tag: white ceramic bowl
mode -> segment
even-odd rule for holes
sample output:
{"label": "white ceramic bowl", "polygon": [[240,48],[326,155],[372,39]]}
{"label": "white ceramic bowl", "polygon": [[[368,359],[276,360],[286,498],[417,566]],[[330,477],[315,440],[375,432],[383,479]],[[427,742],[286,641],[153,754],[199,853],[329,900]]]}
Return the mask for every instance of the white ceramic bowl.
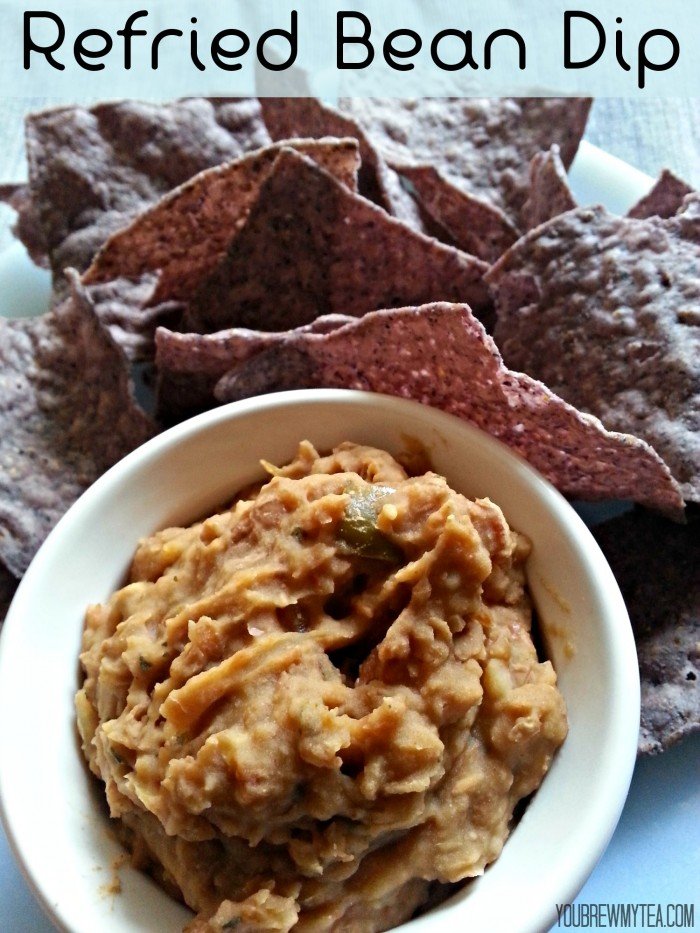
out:
{"label": "white ceramic bowl", "polygon": [[401,928],[423,933],[457,930],[521,933],[543,930],[556,920],[556,905],[572,901],[606,846],[623,806],[635,758],[638,726],[639,686],[635,648],[624,604],[610,570],[587,528],[562,497],[528,465],[483,433],[444,413],[397,398],[336,390],[305,390],[261,397],[218,408],[165,432],[117,464],[84,494],[53,531],[28,570],[8,614],[0,644],[0,795],[6,832],[31,886],[56,925],[74,933],[117,933],[179,931],[190,915],[145,876],[127,866],[120,869],[121,895],[105,894],[120,848],[110,837],[107,820],[78,751],[73,706],[83,614],[88,603],[105,599],[122,581],[138,538],[168,524],[188,522],[219,505],[238,488],[261,475],[259,458],[282,463],[294,454],[298,441],[306,437],[322,450],[347,438],[397,451],[405,446],[405,436],[417,438],[429,449],[434,467],[458,490],[470,496],[489,496],[501,506],[509,522],[533,540],[528,576],[544,635],[569,709],[570,733],[547,776],[495,864],[446,904]]}

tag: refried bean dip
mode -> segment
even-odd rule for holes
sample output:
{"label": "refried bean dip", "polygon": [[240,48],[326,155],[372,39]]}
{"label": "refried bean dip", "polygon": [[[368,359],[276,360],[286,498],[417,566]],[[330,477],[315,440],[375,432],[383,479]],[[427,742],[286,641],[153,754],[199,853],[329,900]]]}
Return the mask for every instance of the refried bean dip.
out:
{"label": "refried bean dip", "polygon": [[282,469],[268,466],[271,480],[240,495],[230,509],[187,528],[169,528],[139,542],[127,585],[87,612],[81,659],[86,679],[76,698],[78,724],[89,767],[105,784],[108,806],[136,860],[197,913],[187,931],[381,931],[407,920],[426,900],[431,882],[456,882],[479,874],[498,856],[507,836],[517,802],[537,789],[567,731],[566,712],[551,663],[539,661],[530,635],[531,613],[523,567],[531,546],[523,535],[510,530],[499,508],[488,499],[469,501],[433,472],[411,477],[387,452],[346,442],[324,457],[304,441],[294,461]]}

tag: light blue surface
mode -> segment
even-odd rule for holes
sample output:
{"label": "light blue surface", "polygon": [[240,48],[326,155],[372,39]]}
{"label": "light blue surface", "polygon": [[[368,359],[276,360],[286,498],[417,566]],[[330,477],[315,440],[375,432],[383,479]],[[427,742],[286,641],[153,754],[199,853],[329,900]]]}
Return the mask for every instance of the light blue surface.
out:
{"label": "light blue surface", "polygon": [[695,901],[695,929],[700,929],[700,776],[700,735],[694,735],[661,756],[638,759],[626,805],[614,836],[602,859],[577,899],[576,904],[613,903],[658,903],[662,905]]}
{"label": "light blue surface", "polygon": [[3,317],[14,318],[30,317],[43,313],[48,306],[51,287],[49,270],[40,268],[28,261],[24,247],[17,240],[0,252],[0,293],[2,297],[2,305],[0,313]]}

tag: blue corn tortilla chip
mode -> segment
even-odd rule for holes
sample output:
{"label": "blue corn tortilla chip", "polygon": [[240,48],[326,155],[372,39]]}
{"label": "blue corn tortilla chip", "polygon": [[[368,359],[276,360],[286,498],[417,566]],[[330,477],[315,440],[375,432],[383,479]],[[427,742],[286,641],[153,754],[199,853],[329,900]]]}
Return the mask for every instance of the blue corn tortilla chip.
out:
{"label": "blue corn tortilla chip", "polygon": [[387,164],[359,125],[351,117],[313,97],[295,97],[291,98],[261,98],[260,103],[265,124],[273,139],[280,141],[296,137],[316,137],[331,136],[355,138],[358,142],[361,160],[358,182],[359,193],[417,231],[454,245],[485,259],[489,257],[461,243],[457,244],[450,232],[425,209],[425,203],[417,201],[402,183],[400,176]]}
{"label": "blue corn tortilla chip", "polygon": [[190,298],[202,279],[216,268],[226,254],[229,244],[244,225],[279,157],[284,148],[293,148],[319,164],[351,190],[355,190],[360,163],[357,143],[353,139],[328,139],[318,140],[291,140],[282,145],[274,144],[222,165],[203,171],[163,197],[129,224],[110,237],[83,276],[83,283],[90,286],[123,278],[138,280],[157,273],[157,285],[150,300],[153,306],[165,301],[185,301]]}
{"label": "blue corn tortilla chip", "polygon": [[697,516],[685,525],[679,525],[640,510],[629,513],[596,526],[593,532],[611,566],[626,602],[635,636],[641,676],[641,722],[639,748],[640,753],[659,753],[682,738],[700,729],[700,538]]}
{"label": "blue corn tortilla chip", "polygon": [[451,241],[460,248],[490,263],[495,261],[517,238],[518,231],[502,210],[484,199],[454,186],[439,170],[431,166],[415,166],[402,169],[402,175],[409,181],[426,213],[444,230]]}
{"label": "blue corn tortilla chip", "polygon": [[91,302],[73,274],[71,296],[42,317],[18,320],[0,319],[0,561],[13,575],[20,577],[47,534],[69,506],[101,473],[153,434],[154,425],[134,401],[124,354],[97,320]]}
{"label": "blue corn tortilla chip", "polygon": [[685,197],[693,192],[692,188],[667,169],[664,169],[650,191],[629,210],[627,216],[640,219],[655,216],[666,218],[672,217],[682,208]]}
{"label": "blue corn tortilla chip", "polygon": [[159,104],[127,100],[90,107],[68,106],[31,114],[26,126],[31,202],[44,236],[58,295],[66,292],[63,270],[69,266],[82,272],[108,237],[164,194],[206,168],[228,161],[270,143],[256,100],[198,99]]}
{"label": "blue corn tortilla chip", "polygon": [[[204,170],[165,196],[108,239],[83,276],[98,315],[132,360],[151,360],[154,350],[153,337],[156,326],[179,327],[184,303],[196,290],[200,282],[224,259],[229,244],[243,225],[282,149],[281,145],[271,145],[220,166]],[[297,149],[332,172],[343,184],[354,190],[356,186],[359,158],[356,141],[352,140],[325,139],[321,140],[292,140],[286,145]]]}
{"label": "blue corn tortilla chip", "polygon": [[197,332],[210,332],[229,327],[246,327],[270,331],[292,329],[329,313],[359,316],[372,310],[441,299],[466,301],[479,310],[490,307],[483,279],[486,263],[414,231],[366,199],[350,191],[329,174],[297,152],[283,148],[246,222],[231,244],[225,261],[202,285],[186,310],[184,327]]}
{"label": "blue corn tortilla chip", "polygon": [[609,430],[631,433],[646,440],[665,460],[688,501],[700,500],[700,215],[696,196],[685,200],[683,213],[668,219],[620,218],[600,208],[570,210],[530,232],[494,265],[487,276],[498,306],[495,338],[507,365],[540,380],[573,405],[600,418]]}
{"label": "blue corn tortilla chip", "polygon": [[450,228],[444,208],[451,204],[451,195],[459,205],[459,192],[478,199],[496,209],[517,229],[523,229],[522,209],[529,192],[529,162],[536,153],[557,143],[565,168],[571,164],[584,131],[591,103],[588,98],[516,98],[428,99],[414,100],[345,98],[339,102],[339,109],[356,121],[389,165],[412,180],[421,199],[421,188],[411,170],[419,168],[435,172],[432,187],[439,181],[444,189],[442,198],[443,214],[435,218]]}
{"label": "blue corn tortilla chip", "polygon": [[530,162],[530,179],[528,196],[523,206],[522,215],[524,228],[529,230],[566,211],[574,209],[577,205],[569,187],[565,169],[560,156],[559,147],[555,144],[548,151],[537,153]]}
{"label": "blue corn tortilla chip", "polygon": [[[182,333],[161,327],[156,331],[157,411],[158,419],[165,424],[172,424],[219,404],[214,397],[214,388],[221,377],[233,367],[283,342],[291,332],[265,332],[243,328],[227,330],[210,334]],[[299,328],[297,332],[327,333],[354,319],[347,316],[327,315]]]}
{"label": "blue corn tortilla chip", "polygon": [[219,380],[214,393],[220,402],[229,401],[265,392],[302,387],[330,387],[362,389],[405,397],[451,412],[497,437],[528,460],[565,494],[582,499],[629,498],[679,519],[684,506],[678,488],[663,460],[643,441],[629,435],[606,431],[598,419],[581,413],[537,381],[505,367],[496,346],[467,306],[436,302],[422,307],[377,311],[325,334],[291,332],[286,339],[235,367]]}

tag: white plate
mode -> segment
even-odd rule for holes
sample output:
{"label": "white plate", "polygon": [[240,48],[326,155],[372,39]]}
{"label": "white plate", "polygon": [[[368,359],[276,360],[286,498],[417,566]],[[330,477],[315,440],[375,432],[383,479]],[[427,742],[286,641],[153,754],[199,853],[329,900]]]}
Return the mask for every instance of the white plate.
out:
{"label": "white plate", "polygon": [[[700,736],[694,736],[660,757],[639,760],[627,804],[607,852],[577,899],[576,905],[631,903],[660,904],[665,912],[666,906],[691,901],[697,889],[697,868],[700,858],[697,828],[700,823],[700,787],[696,779],[700,771]],[[602,203],[614,211],[624,212],[650,188],[651,178],[584,141],[571,170],[569,179],[580,204]],[[49,274],[35,268],[17,243],[0,252],[0,314],[9,317],[30,316],[44,311],[49,291]],[[49,933],[54,929],[41,911],[21,875],[0,828],[0,926],[8,933]],[[700,924],[700,909],[696,909],[695,923]]]}

